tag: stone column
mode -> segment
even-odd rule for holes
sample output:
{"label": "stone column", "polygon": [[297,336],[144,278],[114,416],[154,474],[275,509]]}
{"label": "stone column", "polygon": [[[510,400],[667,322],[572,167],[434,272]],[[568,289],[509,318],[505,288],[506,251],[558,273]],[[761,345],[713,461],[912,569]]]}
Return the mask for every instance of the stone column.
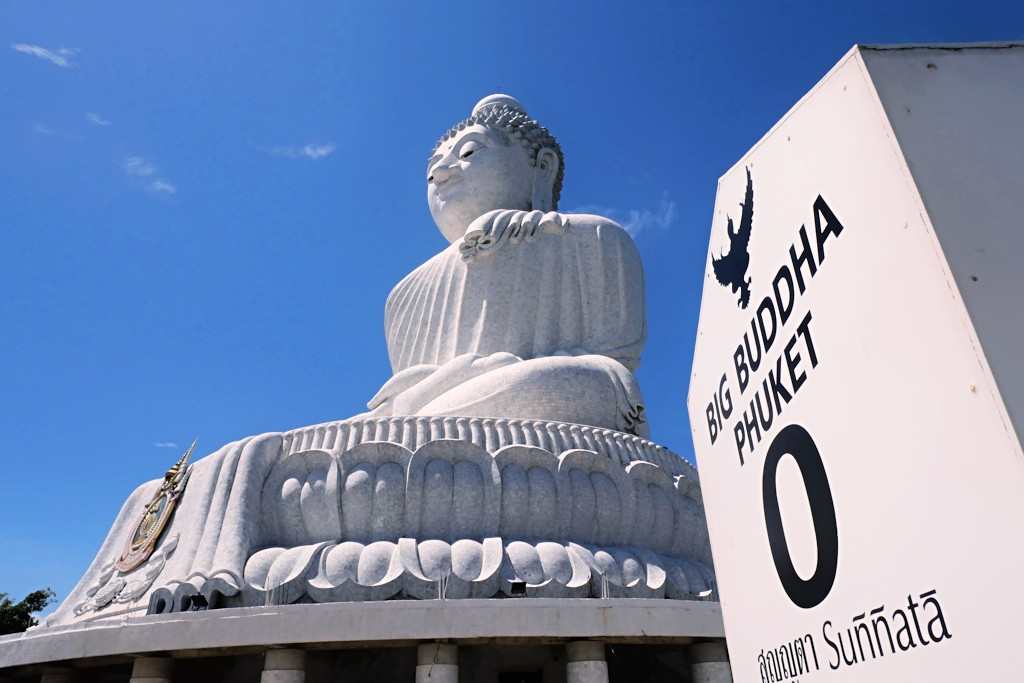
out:
{"label": "stone column", "polygon": [[693,683],[732,683],[731,668],[729,662],[725,641],[715,641],[695,644],[688,648]]}
{"label": "stone column", "polygon": [[573,641],[566,644],[567,661],[566,672],[566,683],[608,683],[609,679],[604,643],[596,641]]}
{"label": "stone column", "polygon": [[415,679],[415,683],[458,683],[458,651],[457,646],[451,644],[437,643],[423,643],[418,646]]}
{"label": "stone column", "polygon": [[297,649],[272,649],[266,651],[264,669],[261,675],[261,683],[305,683],[305,673],[306,655],[305,651]]}
{"label": "stone column", "polygon": [[134,659],[130,683],[172,683],[173,659],[166,657],[141,657]]}

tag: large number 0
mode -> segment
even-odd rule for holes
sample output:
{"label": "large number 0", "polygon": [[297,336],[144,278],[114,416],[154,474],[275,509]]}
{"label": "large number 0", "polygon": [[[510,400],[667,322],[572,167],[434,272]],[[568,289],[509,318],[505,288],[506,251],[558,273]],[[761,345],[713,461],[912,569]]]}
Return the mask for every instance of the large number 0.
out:
{"label": "large number 0", "polygon": [[[810,608],[820,604],[830,592],[836,576],[838,561],[838,532],[834,504],[826,472],[816,445],[809,433],[801,426],[793,424],[780,431],[773,441],[766,456],[763,473],[763,503],[768,538],[775,567],[783,587],[790,598],[799,607]],[[799,467],[810,506],[817,549],[817,564],[812,576],[805,580],[796,573],[785,535],[780,511],[777,487],[777,472],[780,459],[787,454],[792,455]]]}

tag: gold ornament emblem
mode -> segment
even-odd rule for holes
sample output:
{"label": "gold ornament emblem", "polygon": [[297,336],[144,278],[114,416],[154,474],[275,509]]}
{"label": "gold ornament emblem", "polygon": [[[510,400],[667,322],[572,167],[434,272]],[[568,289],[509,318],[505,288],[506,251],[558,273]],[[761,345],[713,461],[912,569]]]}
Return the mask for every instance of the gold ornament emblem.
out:
{"label": "gold ornament emblem", "polygon": [[115,566],[120,572],[126,573],[136,568],[147,560],[153,553],[161,535],[174,511],[178,501],[185,488],[190,472],[189,460],[197,441],[193,441],[191,445],[179,460],[166,473],[159,489],[147,505],[126,546]]}

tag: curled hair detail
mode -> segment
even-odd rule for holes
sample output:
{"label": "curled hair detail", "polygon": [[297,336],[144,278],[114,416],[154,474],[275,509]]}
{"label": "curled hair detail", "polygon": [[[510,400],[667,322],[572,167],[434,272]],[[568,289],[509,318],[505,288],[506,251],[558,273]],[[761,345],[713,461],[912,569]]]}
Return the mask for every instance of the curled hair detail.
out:
{"label": "curled hair detail", "polygon": [[467,127],[478,124],[500,133],[508,143],[517,142],[525,148],[530,156],[530,166],[536,165],[539,151],[545,147],[551,148],[557,155],[559,166],[553,186],[552,197],[552,209],[557,209],[564,178],[565,161],[560,145],[549,131],[523,111],[505,104],[494,104],[480,110],[456,124],[443,134],[434,146],[431,154],[435,153],[440,145],[458,134]]}

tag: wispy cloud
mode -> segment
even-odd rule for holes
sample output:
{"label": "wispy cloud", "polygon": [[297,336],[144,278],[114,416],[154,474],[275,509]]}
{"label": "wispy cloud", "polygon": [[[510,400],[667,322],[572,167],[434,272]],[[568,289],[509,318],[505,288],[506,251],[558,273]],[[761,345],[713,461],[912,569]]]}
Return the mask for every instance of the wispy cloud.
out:
{"label": "wispy cloud", "polygon": [[148,177],[156,174],[156,167],[141,156],[130,156],[125,159],[123,163],[123,168],[126,173],[131,176],[142,177]]}
{"label": "wispy cloud", "polygon": [[303,146],[279,146],[269,150],[273,155],[287,158],[317,160],[324,158],[332,154],[336,148],[335,144],[331,143],[311,143]]}
{"label": "wispy cloud", "polygon": [[158,441],[153,443],[153,446],[157,448],[178,448],[178,444],[174,442],[166,441]]}
{"label": "wispy cloud", "polygon": [[155,164],[140,156],[128,156],[122,163],[122,168],[126,175],[141,183],[146,190],[157,195],[169,196],[177,193],[177,187],[170,181],[158,175],[158,170]]}
{"label": "wispy cloud", "polygon": [[630,235],[635,238],[641,233],[652,228],[666,229],[672,226],[676,219],[677,207],[676,202],[670,198],[666,191],[653,207],[637,209],[618,209],[610,207],[594,205],[587,205],[576,208],[571,212],[582,213],[592,213],[608,217],[619,222]]}
{"label": "wispy cloud", "polygon": [[96,126],[106,127],[111,125],[113,123],[109,120],[105,119],[98,114],[93,112],[86,112],[85,117],[88,122]]}
{"label": "wispy cloud", "polygon": [[32,126],[32,131],[37,134],[44,135],[52,135],[56,132],[53,129],[46,125],[38,122],[34,122]]}
{"label": "wispy cloud", "polygon": [[159,193],[172,195],[177,193],[177,189],[175,185],[162,179],[156,179],[148,186],[150,190]]}
{"label": "wispy cloud", "polygon": [[63,68],[73,68],[75,65],[71,60],[80,50],[69,48],[60,48],[53,50],[37,45],[25,43],[12,43],[11,48],[20,53],[30,55],[48,61],[57,66]]}

